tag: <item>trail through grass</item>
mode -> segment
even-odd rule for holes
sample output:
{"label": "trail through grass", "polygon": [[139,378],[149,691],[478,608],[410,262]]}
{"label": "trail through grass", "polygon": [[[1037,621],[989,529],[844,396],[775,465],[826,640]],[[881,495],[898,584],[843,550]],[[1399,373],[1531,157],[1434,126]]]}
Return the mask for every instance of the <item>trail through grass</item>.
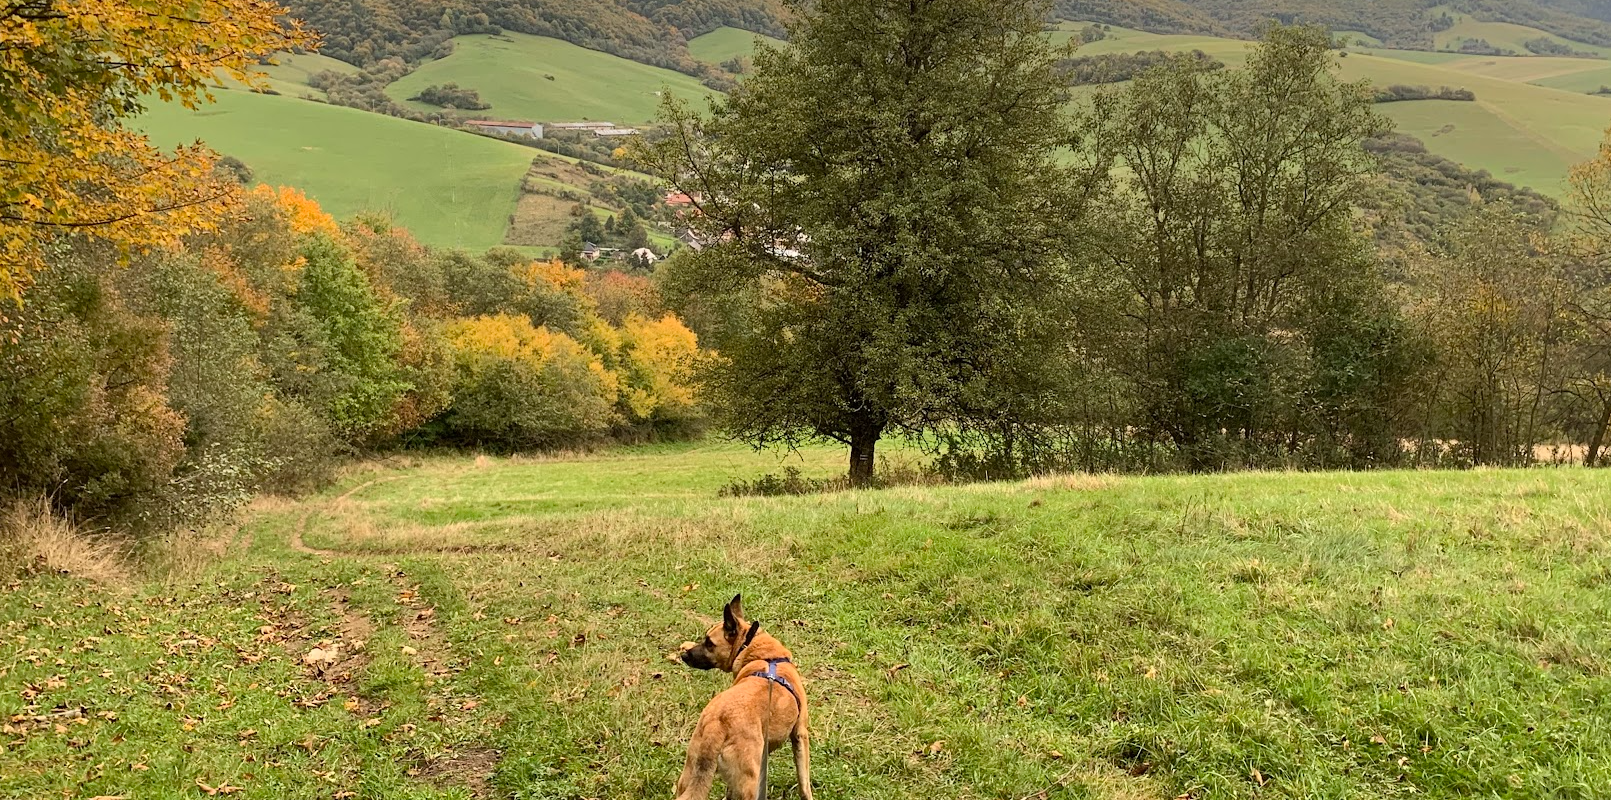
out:
{"label": "trail through grass", "polygon": [[[226,560],[191,581],[107,590],[55,576],[18,582],[0,600],[0,709],[10,721],[0,744],[0,796],[190,798],[227,784],[245,798],[667,798],[698,710],[723,682],[664,660],[732,595],[795,650],[813,700],[815,773],[822,798],[962,798],[1096,798],[1590,798],[1611,796],[1611,473],[1564,470],[1130,478],[1078,476],[1008,484],[769,499],[717,499],[721,484],[782,467],[777,458],[723,446],[641,448],[579,458],[431,460],[360,469],[320,498],[260,503]],[[839,471],[842,453],[811,449],[789,461],[812,475]],[[791,770],[773,769],[773,795],[783,796]]]}

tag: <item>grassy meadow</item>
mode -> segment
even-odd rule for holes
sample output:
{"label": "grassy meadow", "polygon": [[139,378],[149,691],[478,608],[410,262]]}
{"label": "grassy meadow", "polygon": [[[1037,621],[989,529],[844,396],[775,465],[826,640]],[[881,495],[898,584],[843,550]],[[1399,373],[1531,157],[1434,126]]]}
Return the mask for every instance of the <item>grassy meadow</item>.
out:
{"label": "grassy meadow", "polygon": [[[63,574],[17,580],[0,599],[1,797],[480,798],[559,799],[669,797],[698,708],[724,683],[665,660],[738,591],[752,614],[794,649],[814,705],[814,769],[819,797],[895,798],[1591,798],[1611,795],[1611,516],[1611,473],[1570,470],[1155,477],[1068,476],[1019,483],[778,498],[719,499],[721,485],[792,465],[813,476],[839,471],[843,453],[819,448],[785,457],[707,444],[634,448],[578,457],[405,459],[356,467],[334,489],[302,501],[260,500],[207,567],[161,581],[96,586]],[[773,796],[785,797],[793,775],[780,753],[772,771]]]}
{"label": "grassy meadow", "polygon": [[423,110],[436,110],[429,105],[407,101],[428,86],[452,82],[476,90],[491,109],[466,115],[547,122],[604,120],[623,125],[639,125],[652,121],[659,106],[661,93],[667,89],[685,98],[699,98],[711,92],[694,78],[671,70],[649,66],[556,39],[512,33],[455,37],[453,54],[424,64],[417,70],[387,87],[387,94],[396,101]]}
{"label": "grassy meadow", "polygon": [[752,56],[758,39],[774,46],[780,46],[785,43],[772,37],[732,27],[722,27],[688,41],[688,49],[693,57],[704,62],[718,65],[734,58]]}
{"label": "grassy meadow", "polygon": [[520,181],[538,153],[530,148],[448,129],[321,103],[241,91],[218,91],[217,103],[192,112],[175,105],[156,105],[136,122],[156,143],[166,146],[199,140],[250,165],[258,182],[299,187],[340,219],[364,212],[385,212],[425,243],[481,249],[501,244],[518,196]]}

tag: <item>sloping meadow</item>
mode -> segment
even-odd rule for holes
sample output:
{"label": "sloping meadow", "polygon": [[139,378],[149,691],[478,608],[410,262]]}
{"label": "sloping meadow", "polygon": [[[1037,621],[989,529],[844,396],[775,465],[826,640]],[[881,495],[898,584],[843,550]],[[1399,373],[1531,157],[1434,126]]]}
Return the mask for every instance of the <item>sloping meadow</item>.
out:
{"label": "sloping meadow", "polygon": [[[1609,475],[1571,470],[1125,478],[1081,476],[972,487],[905,489],[774,499],[717,499],[723,481],[776,466],[776,458],[719,446],[646,448],[572,459],[437,459],[358,472],[329,494],[300,503],[263,503],[228,558],[193,583],[111,590],[56,577],[17,582],[0,602],[0,707],[10,720],[0,753],[0,795],[188,797],[225,784],[244,797],[449,797],[584,798],[669,796],[698,709],[726,682],[667,660],[739,591],[750,614],[794,649],[813,703],[814,772],[819,796],[868,798],[1173,797],[1602,797],[1611,792],[1611,714],[1602,701],[1611,689]],[[807,449],[802,468],[828,474],[838,455]],[[774,797],[793,783],[782,755],[771,775]]]}

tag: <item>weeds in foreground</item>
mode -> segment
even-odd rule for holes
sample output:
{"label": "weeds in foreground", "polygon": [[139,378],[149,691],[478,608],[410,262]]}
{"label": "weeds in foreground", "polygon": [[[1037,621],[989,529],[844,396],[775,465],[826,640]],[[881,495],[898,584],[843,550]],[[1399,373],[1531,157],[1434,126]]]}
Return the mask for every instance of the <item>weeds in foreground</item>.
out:
{"label": "weeds in foreground", "polygon": [[121,583],[130,575],[127,550],[109,536],[98,537],[56,514],[45,498],[14,501],[0,508],[0,578],[13,579],[23,575],[43,573],[78,577],[102,584]]}

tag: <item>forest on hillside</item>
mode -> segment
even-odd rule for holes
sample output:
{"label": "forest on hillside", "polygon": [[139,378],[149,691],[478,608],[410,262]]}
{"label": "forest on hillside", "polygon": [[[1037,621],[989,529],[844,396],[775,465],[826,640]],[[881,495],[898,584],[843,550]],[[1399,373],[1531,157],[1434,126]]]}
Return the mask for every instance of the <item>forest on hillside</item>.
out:
{"label": "forest on hillside", "polygon": [[445,54],[444,43],[456,35],[509,31],[552,37],[645,63],[700,76],[710,69],[687,54],[686,40],[727,25],[772,35],[783,35],[782,4],[776,0],[374,0],[362,4],[319,0],[288,0],[290,13],[323,36],[321,53],[362,67],[390,57],[410,62]]}
{"label": "forest on hillside", "polygon": [[1287,24],[1317,24],[1336,30],[1352,30],[1366,33],[1396,47],[1430,50],[1434,34],[1455,24],[1452,16],[1432,12],[1441,5],[1483,20],[1528,25],[1568,39],[1602,45],[1611,44],[1611,5],[1603,0],[1456,0],[1450,4],[1436,0],[1238,0],[1056,0],[1056,14],[1065,19],[1100,22],[1156,32],[1251,37],[1272,20]]}

